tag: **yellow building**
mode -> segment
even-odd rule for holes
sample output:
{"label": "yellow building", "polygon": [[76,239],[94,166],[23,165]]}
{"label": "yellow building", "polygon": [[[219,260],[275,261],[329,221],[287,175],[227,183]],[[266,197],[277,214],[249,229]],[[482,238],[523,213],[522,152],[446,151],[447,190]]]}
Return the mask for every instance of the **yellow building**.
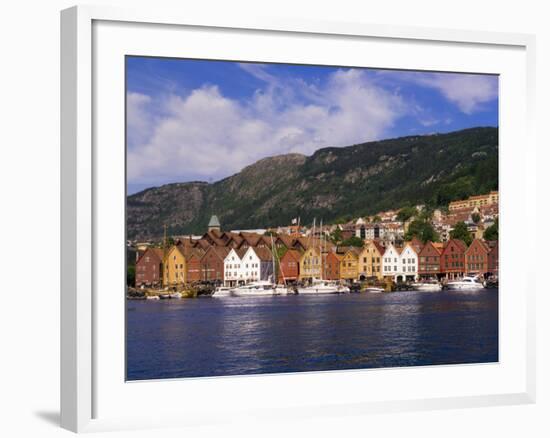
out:
{"label": "yellow building", "polygon": [[340,262],[340,278],[346,280],[354,280],[358,278],[358,258],[360,249],[355,248],[351,248],[345,252]]}
{"label": "yellow building", "polygon": [[186,282],[187,262],[181,246],[175,245],[168,250],[164,263],[164,286],[175,286],[184,284]]}
{"label": "yellow building", "polygon": [[375,277],[380,280],[383,278],[382,269],[382,257],[384,253],[384,247],[377,242],[371,240],[366,243],[358,258],[358,276],[361,280],[361,277],[368,278]]}
{"label": "yellow building", "polygon": [[321,257],[318,248],[310,247],[304,252],[300,258],[300,268],[299,279],[303,281],[303,280],[307,280],[321,277]]}
{"label": "yellow building", "polygon": [[492,191],[488,194],[472,196],[465,200],[452,201],[449,205],[449,211],[458,210],[462,209],[469,208],[481,207],[489,205],[498,204],[499,200],[499,196],[498,191]]}

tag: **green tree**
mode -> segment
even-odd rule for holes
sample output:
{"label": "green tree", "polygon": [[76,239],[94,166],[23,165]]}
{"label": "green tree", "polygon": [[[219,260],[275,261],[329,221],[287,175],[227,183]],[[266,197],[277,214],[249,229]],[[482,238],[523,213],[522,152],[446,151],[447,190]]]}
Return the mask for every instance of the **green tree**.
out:
{"label": "green tree", "polygon": [[334,229],[334,231],[330,234],[330,238],[331,242],[337,245],[338,245],[341,243],[342,239],[342,230],[338,227]]}
{"label": "green tree", "polygon": [[267,230],[266,232],[265,230],[264,236],[271,237],[271,236],[275,237],[277,236],[277,232],[276,234],[275,232],[271,230]]}
{"label": "green tree", "polygon": [[498,240],[499,230],[498,221],[498,217],[494,224],[487,228],[484,232],[483,236],[485,240],[491,241]]}
{"label": "green tree", "polygon": [[135,285],[135,266],[132,265],[128,265],[127,268],[127,285],[130,286],[134,287]]}
{"label": "green tree", "polygon": [[418,212],[417,211],[415,207],[404,207],[398,212],[397,216],[397,220],[402,222],[406,221],[412,217],[416,216]]}
{"label": "green tree", "polygon": [[464,242],[469,246],[473,240],[472,236],[468,230],[467,226],[464,222],[460,221],[462,222],[457,222],[454,227],[450,234],[450,237],[456,239],[462,240]]}
{"label": "green tree", "polygon": [[353,236],[341,242],[342,247],[343,246],[346,246],[363,247],[364,242],[363,241],[363,240],[356,236]]}
{"label": "green tree", "polygon": [[481,217],[479,213],[474,213],[471,215],[472,221],[476,224],[477,224],[481,221]]}
{"label": "green tree", "polygon": [[424,243],[428,241],[437,242],[439,241],[439,235],[435,230],[430,222],[423,220],[416,219],[411,222],[405,235],[405,240],[411,240],[415,237],[419,239]]}
{"label": "green tree", "polygon": [[373,223],[381,222],[381,220],[380,216],[376,215],[375,215],[372,220]]}

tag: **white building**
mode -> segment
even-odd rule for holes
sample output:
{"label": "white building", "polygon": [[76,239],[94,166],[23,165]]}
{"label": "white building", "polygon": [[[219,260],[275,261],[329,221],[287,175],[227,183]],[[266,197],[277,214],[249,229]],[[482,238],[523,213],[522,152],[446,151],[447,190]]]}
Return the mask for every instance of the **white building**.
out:
{"label": "white building", "polygon": [[413,246],[409,243],[407,243],[402,250],[400,255],[401,267],[401,271],[396,277],[396,281],[408,281],[406,280],[415,281],[418,277],[418,255],[416,251]]}
{"label": "white building", "polygon": [[408,243],[401,249],[396,248],[392,243],[388,245],[382,259],[382,272],[384,277],[391,277],[393,281],[397,282],[412,281],[416,280],[418,275],[418,255],[414,248]]}
{"label": "white building", "polygon": [[250,247],[244,251],[232,249],[228,254],[224,260],[224,285],[231,287],[249,283],[255,281],[266,280],[270,280],[273,274],[273,261],[271,251],[266,248],[258,248]]}
{"label": "white building", "polygon": [[395,276],[401,271],[401,263],[399,250],[392,244],[389,244],[386,249],[382,258],[382,273],[384,277],[391,277],[395,280]]}

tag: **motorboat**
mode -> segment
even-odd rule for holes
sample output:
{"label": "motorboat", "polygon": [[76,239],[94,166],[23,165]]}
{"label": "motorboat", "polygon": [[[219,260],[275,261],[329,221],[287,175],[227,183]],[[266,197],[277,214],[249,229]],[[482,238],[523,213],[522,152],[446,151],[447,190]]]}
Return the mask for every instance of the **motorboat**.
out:
{"label": "motorboat", "polygon": [[160,299],[158,295],[150,295],[146,297],[146,300],[158,300]]}
{"label": "motorboat", "polygon": [[299,287],[297,289],[299,295],[318,294],[333,294],[344,293],[351,292],[349,288],[330,281],[324,280],[319,280],[315,279],[311,285]]}
{"label": "motorboat", "polygon": [[182,297],[182,293],[178,292],[174,292],[176,293],[170,293],[169,296],[170,299],[181,299]]}
{"label": "motorboat", "polygon": [[442,288],[441,284],[438,281],[434,280],[425,280],[427,281],[416,282],[411,284],[412,289],[416,291],[440,291]]}
{"label": "motorboat", "polygon": [[467,276],[459,280],[451,281],[447,283],[447,288],[450,290],[479,290],[484,288],[484,284],[476,277],[471,276]]}

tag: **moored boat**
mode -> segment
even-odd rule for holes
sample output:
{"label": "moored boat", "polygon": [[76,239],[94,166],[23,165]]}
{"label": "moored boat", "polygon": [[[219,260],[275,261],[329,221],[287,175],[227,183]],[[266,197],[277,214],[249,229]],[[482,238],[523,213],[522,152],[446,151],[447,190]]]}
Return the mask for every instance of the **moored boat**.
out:
{"label": "moored boat", "polygon": [[366,289],[365,287],[365,292],[372,293],[381,293],[385,292],[385,289],[377,287],[367,287]]}
{"label": "moored boat", "polygon": [[482,290],[485,286],[481,283],[477,277],[469,276],[462,278],[463,279],[448,282],[446,286],[449,290]]}
{"label": "moored boat", "polygon": [[314,279],[311,285],[296,288],[299,295],[318,294],[331,294],[346,293],[350,291],[348,287],[340,285],[330,281]]}
{"label": "moored boat", "polygon": [[158,300],[160,299],[158,295],[150,295],[146,297],[146,300]]}
{"label": "moored boat", "polygon": [[276,296],[276,290],[272,283],[268,281],[258,281],[247,284],[231,289],[230,294],[233,296],[237,296],[241,297],[246,296]]}
{"label": "moored boat", "polygon": [[215,291],[212,293],[212,297],[216,297],[217,298],[222,297],[226,297],[231,296],[231,294],[232,288],[224,286],[219,286],[221,287],[216,287]]}
{"label": "moored boat", "polygon": [[435,280],[431,280],[433,281],[426,281],[416,282],[411,284],[412,289],[416,291],[440,291],[442,288],[441,284]]}

